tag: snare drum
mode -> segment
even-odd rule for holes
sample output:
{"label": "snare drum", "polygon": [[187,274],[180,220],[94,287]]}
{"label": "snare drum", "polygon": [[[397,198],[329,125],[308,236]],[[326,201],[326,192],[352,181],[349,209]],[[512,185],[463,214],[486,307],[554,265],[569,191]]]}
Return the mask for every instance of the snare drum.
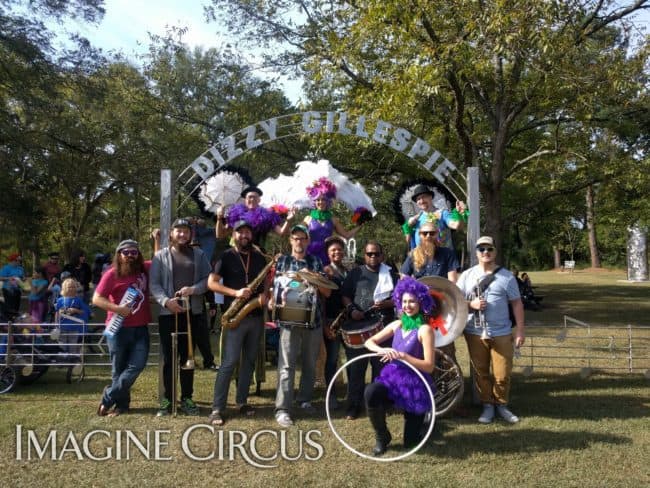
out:
{"label": "snare drum", "polygon": [[317,296],[317,291],[313,286],[291,279],[281,279],[276,282],[276,287],[274,291],[274,302],[272,312],[272,321],[281,323],[285,325],[298,326],[313,328],[315,325],[316,313],[318,305]]}
{"label": "snare drum", "polygon": [[354,349],[359,349],[364,348],[365,341],[383,329],[384,327],[383,321],[381,317],[373,317],[369,319],[358,321],[349,321],[344,323],[341,327],[341,334],[344,344],[348,347]]}

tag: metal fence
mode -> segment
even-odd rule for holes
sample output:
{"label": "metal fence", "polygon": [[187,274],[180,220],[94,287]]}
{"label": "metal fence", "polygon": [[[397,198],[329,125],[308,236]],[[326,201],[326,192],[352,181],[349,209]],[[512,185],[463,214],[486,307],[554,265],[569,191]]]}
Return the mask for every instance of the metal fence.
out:
{"label": "metal fence", "polygon": [[[519,370],[526,376],[547,370],[578,370],[584,378],[596,372],[605,372],[619,374],[641,374],[650,380],[650,326],[596,326],[565,316],[563,326],[556,327],[542,326],[528,326],[526,344],[517,352],[514,362],[515,371]],[[110,368],[111,364],[103,332],[104,323],[88,323],[86,333],[73,333],[61,331],[58,324],[17,321],[13,323],[0,323],[0,393],[11,390],[16,382],[28,382],[37,378],[49,367],[67,368],[67,382],[82,381],[85,366]],[[151,342],[148,366],[157,366],[159,357],[159,339],[156,324],[150,324]]]}
{"label": "metal fence", "polygon": [[528,326],[526,333],[526,342],[515,359],[514,366],[527,376],[538,370],[567,370],[578,369],[583,378],[597,372],[644,374],[650,380],[650,327],[629,325],[624,327],[616,326],[592,325],[564,315],[563,326],[558,327],[538,326]]}
{"label": "metal fence", "polygon": [[[86,366],[110,368],[111,364],[105,337],[103,335],[104,323],[87,323],[83,331],[66,328],[54,323],[34,323],[21,319],[14,322],[0,323],[0,394],[10,391],[18,384],[29,384],[44,374],[50,368],[65,368],[68,383],[83,381]],[[147,366],[157,366],[159,357],[159,340],[157,332],[157,324],[149,324],[152,331],[149,356]]]}

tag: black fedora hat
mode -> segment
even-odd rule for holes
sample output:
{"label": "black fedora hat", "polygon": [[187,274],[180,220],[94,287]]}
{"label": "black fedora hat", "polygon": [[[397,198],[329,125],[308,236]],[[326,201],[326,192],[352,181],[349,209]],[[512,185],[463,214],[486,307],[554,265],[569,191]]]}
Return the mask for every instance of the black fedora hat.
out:
{"label": "black fedora hat", "polygon": [[433,191],[427,186],[423,184],[419,184],[414,188],[413,193],[413,197],[412,195],[411,199],[414,203],[416,201],[418,196],[425,193],[431,195],[433,198],[434,194]]}
{"label": "black fedora hat", "polygon": [[252,186],[247,186],[241,193],[241,198],[245,198],[247,193],[252,192],[256,193],[261,197],[263,194],[262,190],[255,186],[251,185]]}

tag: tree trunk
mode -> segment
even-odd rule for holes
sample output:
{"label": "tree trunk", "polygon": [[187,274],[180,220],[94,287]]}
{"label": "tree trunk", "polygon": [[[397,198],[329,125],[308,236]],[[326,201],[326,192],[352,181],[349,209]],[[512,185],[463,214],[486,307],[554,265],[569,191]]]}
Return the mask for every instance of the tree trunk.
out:
{"label": "tree trunk", "polygon": [[555,245],[554,244],[553,249],[554,268],[557,269],[561,268],[561,256],[559,247]]}
{"label": "tree trunk", "polygon": [[586,193],[586,218],[589,244],[589,248],[591,259],[591,268],[601,268],[601,262],[599,257],[595,226],[594,203],[594,194],[593,185],[588,185]]}

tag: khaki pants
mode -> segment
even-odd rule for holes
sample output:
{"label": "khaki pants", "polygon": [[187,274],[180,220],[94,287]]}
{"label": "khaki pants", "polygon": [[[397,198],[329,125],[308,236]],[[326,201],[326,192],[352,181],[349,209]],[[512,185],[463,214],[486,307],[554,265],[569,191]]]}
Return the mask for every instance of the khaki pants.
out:
{"label": "khaki pants", "polygon": [[[480,336],[465,333],[465,337],[467,344],[471,363],[475,371],[474,380],[476,388],[479,394],[481,403],[507,404],[509,399],[510,379],[513,363],[513,339],[511,335],[495,337],[483,340]],[[490,372],[490,364],[492,368],[492,376]]]}

